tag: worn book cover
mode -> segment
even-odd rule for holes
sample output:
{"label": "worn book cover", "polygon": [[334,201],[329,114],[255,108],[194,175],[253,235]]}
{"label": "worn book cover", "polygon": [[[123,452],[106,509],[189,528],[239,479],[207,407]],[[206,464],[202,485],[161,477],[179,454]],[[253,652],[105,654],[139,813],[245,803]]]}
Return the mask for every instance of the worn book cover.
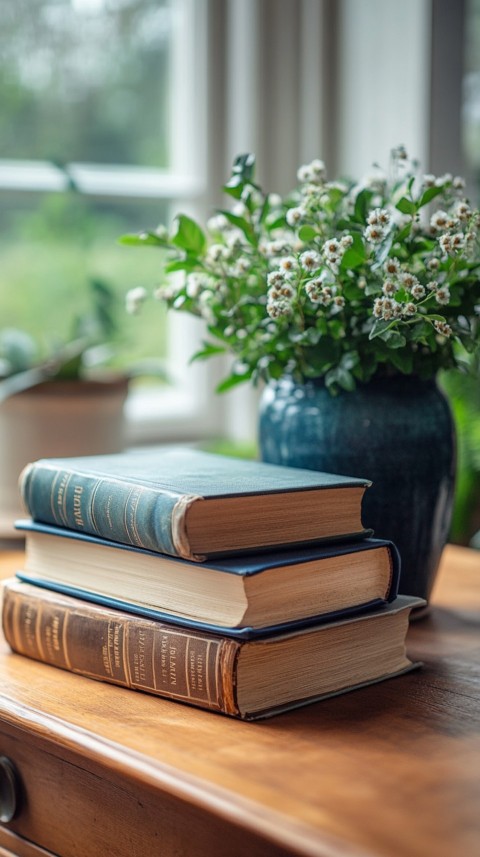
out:
{"label": "worn book cover", "polygon": [[406,654],[405,644],[410,610],[425,602],[401,595],[389,604],[365,614],[285,634],[276,634],[257,640],[243,641],[142,618],[120,611],[108,609],[11,579],[4,584],[3,629],[8,643],[15,652],[87,677],[162,696],[246,720],[267,716],[399,675],[415,666]]}
{"label": "worn book cover", "polygon": [[225,555],[284,545],[363,536],[366,532],[361,519],[361,501],[370,481],[218,455],[184,447],[97,456],[59,459],[44,459],[28,464],[20,476],[20,487],[26,511],[36,520],[146,549],[199,561],[214,555]]}

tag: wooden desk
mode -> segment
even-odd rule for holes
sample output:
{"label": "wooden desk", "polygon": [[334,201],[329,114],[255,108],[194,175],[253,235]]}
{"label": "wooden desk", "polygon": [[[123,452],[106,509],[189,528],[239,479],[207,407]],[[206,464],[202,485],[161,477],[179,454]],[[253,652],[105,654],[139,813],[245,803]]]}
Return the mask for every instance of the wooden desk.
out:
{"label": "wooden desk", "polygon": [[[169,857],[278,857],[295,854],[322,857],[479,857],[480,845],[480,555],[466,549],[449,547],[445,553],[431,615],[410,627],[409,654],[424,661],[423,670],[262,722],[246,724],[171,702],[79,678],[10,653],[4,643],[0,651],[0,753],[13,759],[22,780],[22,804],[14,821],[0,827],[0,855],[38,856],[47,853],[26,841],[66,857]],[[18,566],[19,555],[5,554],[0,566],[3,577]]]}

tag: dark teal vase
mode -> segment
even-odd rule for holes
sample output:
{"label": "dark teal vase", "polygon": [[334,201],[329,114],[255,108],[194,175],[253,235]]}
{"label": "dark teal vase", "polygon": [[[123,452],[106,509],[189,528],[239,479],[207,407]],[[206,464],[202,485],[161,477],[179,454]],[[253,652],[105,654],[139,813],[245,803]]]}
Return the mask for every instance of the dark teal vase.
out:
{"label": "dark teal vase", "polygon": [[415,377],[398,376],[375,380],[354,390],[332,397],[322,382],[296,383],[288,377],[267,386],[261,399],[259,426],[261,458],[267,462],[368,478],[374,483],[367,491],[363,503],[363,520],[366,527],[371,527],[377,537],[390,539],[397,545],[402,559],[401,593],[429,598],[443,548],[448,537],[453,501],[455,473],[455,429],[448,402],[435,381],[422,381]]}

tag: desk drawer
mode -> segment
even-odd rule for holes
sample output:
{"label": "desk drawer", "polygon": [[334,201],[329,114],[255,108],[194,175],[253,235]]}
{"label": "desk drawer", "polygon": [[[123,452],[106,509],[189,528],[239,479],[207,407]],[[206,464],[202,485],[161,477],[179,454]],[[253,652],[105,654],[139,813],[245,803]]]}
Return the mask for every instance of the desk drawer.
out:
{"label": "desk drawer", "polygon": [[6,757],[12,762],[18,777],[18,802],[13,820],[3,823],[4,828],[60,857],[149,857],[174,855],[180,857],[240,857],[285,857],[292,852],[265,841],[256,835],[175,796],[90,762],[87,768],[81,756],[14,727],[3,725],[0,729],[0,756]]}

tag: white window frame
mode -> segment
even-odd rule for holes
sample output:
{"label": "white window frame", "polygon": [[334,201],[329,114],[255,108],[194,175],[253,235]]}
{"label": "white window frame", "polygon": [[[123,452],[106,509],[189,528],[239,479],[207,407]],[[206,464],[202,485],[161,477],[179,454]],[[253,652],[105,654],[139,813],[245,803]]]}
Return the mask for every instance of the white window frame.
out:
{"label": "white window frame", "polygon": [[[67,190],[70,176],[82,194],[89,197],[168,201],[171,217],[180,210],[200,218],[205,215],[207,207],[206,135],[207,127],[206,115],[202,107],[207,97],[207,14],[208,0],[173,0],[173,36],[171,48],[171,80],[169,115],[171,165],[169,170],[120,165],[71,162],[62,170],[51,163],[38,160],[0,159],[0,191],[61,193]],[[206,365],[188,366],[189,357],[201,343],[201,328],[192,319],[171,314],[168,327],[167,374],[172,380],[172,386],[132,392],[127,402],[128,438],[130,443],[177,438],[187,439],[218,433],[218,414],[208,393],[214,383],[211,369]]]}

